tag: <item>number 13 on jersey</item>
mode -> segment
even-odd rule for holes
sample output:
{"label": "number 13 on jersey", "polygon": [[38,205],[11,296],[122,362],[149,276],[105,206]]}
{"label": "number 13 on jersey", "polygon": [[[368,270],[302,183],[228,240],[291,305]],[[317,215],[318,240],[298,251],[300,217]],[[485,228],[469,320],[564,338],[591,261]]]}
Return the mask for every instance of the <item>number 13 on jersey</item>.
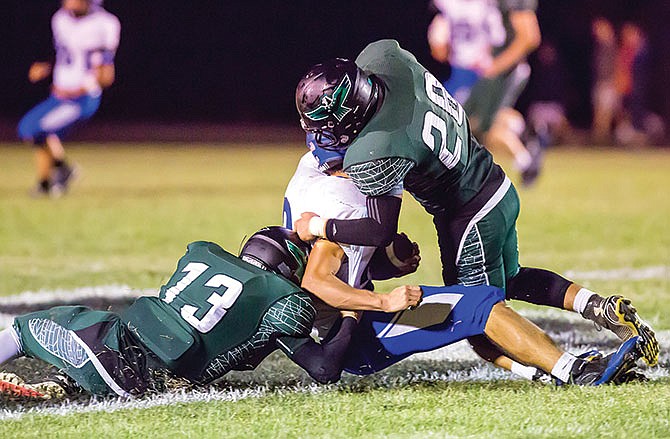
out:
{"label": "number 13 on jersey", "polygon": [[[197,312],[201,309],[190,304],[186,304],[181,307],[180,312],[182,318],[201,333],[206,333],[213,329],[216,325],[225,315],[227,311],[235,302],[243,290],[243,283],[224,274],[219,273],[212,276],[203,284],[205,287],[218,288],[225,287],[225,291],[222,295],[215,291],[207,298],[206,302],[211,305],[202,318],[195,317]],[[162,300],[169,304],[182,292],[190,285],[194,283],[202,274],[210,268],[207,264],[196,262],[191,262],[186,265],[182,272],[188,273],[176,284],[165,291],[165,296]]]}

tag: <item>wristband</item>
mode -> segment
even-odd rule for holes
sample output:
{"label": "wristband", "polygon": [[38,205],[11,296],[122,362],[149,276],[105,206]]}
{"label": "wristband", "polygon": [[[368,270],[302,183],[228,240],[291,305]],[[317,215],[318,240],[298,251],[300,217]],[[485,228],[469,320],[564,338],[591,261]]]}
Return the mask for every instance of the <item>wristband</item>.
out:
{"label": "wristband", "polygon": [[308,227],[310,234],[311,234],[317,237],[325,237],[325,230],[327,219],[322,218],[318,216],[315,216],[310,219]]}
{"label": "wristband", "polygon": [[388,259],[392,264],[394,266],[399,269],[405,268],[407,264],[398,258],[395,253],[394,248],[394,244],[392,241],[392,243],[388,245],[385,249],[386,254]]}

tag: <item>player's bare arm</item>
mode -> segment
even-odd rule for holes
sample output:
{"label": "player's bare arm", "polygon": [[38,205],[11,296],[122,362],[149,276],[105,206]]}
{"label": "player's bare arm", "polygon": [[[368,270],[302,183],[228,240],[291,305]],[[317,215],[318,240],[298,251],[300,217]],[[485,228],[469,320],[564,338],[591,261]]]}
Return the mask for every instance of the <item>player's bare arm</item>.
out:
{"label": "player's bare arm", "polygon": [[437,61],[441,63],[448,63],[449,61],[451,49],[450,41],[451,35],[449,21],[440,14],[436,14],[428,28],[428,41],[432,57]]}
{"label": "player's bare arm", "polygon": [[510,18],[513,28],[515,32],[515,36],[509,46],[494,58],[491,64],[484,72],[484,76],[490,78],[497,76],[507,71],[519,63],[530,53],[539,47],[541,40],[541,33],[535,12],[530,10],[522,10],[511,13]]}
{"label": "player's bare arm", "polygon": [[110,87],[114,83],[115,79],[115,68],[114,64],[103,64],[95,69],[95,76],[100,88],[104,89]]}
{"label": "player's bare arm", "polygon": [[36,83],[45,79],[51,74],[52,68],[52,64],[49,62],[45,62],[41,61],[39,62],[35,62],[30,66],[28,74],[29,81],[32,83]]}
{"label": "player's bare arm", "polygon": [[422,294],[420,287],[406,285],[398,287],[388,294],[378,294],[367,290],[357,289],[340,280],[336,275],[341,266],[344,255],[344,251],[338,244],[324,240],[318,240],[314,245],[310,255],[301,286],[322,300],[329,305],[339,309],[354,310],[371,310],[389,312],[397,312],[419,304]]}

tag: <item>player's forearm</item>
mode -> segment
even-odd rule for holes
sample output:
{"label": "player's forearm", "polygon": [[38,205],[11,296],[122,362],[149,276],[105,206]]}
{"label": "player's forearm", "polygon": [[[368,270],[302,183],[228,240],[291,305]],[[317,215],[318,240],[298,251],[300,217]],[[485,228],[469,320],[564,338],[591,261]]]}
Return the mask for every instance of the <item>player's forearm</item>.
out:
{"label": "player's forearm", "polygon": [[308,291],[316,296],[327,304],[335,308],[345,310],[366,310],[385,311],[385,304],[384,295],[374,293],[370,291],[354,288],[339,279],[332,273],[311,273],[307,272],[303,278],[301,286]]}
{"label": "player's forearm", "polygon": [[48,62],[35,62],[30,66],[28,74],[29,81],[32,83],[38,82],[46,78],[52,71],[52,63]]}
{"label": "player's forearm", "polygon": [[103,65],[97,68],[95,73],[96,78],[100,88],[106,88],[110,86],[114,83],[115,79],[115,68],[113,64],[109,64],[107,65]]}
{"label": "player's forearm", "polygon": [[401,198],[394,196],[382,196],[378,197],[367,197],[368,218],[349,220],[328,219],[325,228],[325,235],[330,241],[353,245],[358,245],[380,247],[389,245],[397,233],[399,215],[401,204]]}
{"label": "player's forearm", "polygon": [[537,47],[525,41],[519,41],[519,42],[511,44],[505,51],[500,53],[492,62],[487,71],[487,76],[494,77],[508,71],[525,59],[528,53],[532,52]]}

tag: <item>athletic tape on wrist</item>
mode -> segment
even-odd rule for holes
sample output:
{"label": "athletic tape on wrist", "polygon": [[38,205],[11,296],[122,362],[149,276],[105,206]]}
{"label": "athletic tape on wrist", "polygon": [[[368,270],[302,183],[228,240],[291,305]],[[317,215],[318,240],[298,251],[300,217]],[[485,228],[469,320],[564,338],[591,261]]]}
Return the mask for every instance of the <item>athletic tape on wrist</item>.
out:
{"label": "athletic tape on wrist", "polygon": [[308,228],[310,233],[315,236],[320,237],[325,237],[325,228],[327,219],[315,216],[310,219]]}

